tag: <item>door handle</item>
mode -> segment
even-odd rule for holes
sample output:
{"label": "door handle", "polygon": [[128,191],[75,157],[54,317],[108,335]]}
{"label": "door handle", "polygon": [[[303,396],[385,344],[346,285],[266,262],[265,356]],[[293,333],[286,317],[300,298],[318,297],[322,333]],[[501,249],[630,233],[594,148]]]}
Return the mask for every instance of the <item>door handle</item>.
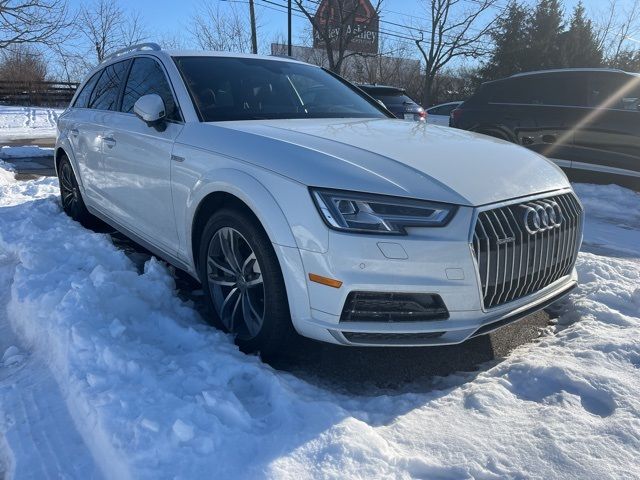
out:
{"label": "door handle", "polygon": [[70,134],[74,137],[77,137],[79,134],[79,130],[75,128],[73,128],[70,130]]}
{"label": "door handle", "polygon": [[107,147],[112,148],[116,145],[116,141],[114,138],[110,137],[106,137],[102,139],[104,143]]}

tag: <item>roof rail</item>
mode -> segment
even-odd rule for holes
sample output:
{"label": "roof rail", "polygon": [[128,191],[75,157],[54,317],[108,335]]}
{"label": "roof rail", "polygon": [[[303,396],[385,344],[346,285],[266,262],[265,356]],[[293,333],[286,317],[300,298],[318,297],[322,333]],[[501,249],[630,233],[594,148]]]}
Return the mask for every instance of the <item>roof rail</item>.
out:
{"label": "roof rail", "polygon": [[157,43],[150,42],[146,43],[142,43],[129,46],[116,51],[103,59],[101,63],[110,59],[123,55],[123,54],[135,51],[148,50],[158,51],[162,49]]}
{"label": "roof rail", "polygon": [[605,72],[626,73],[630,73],[624,71],[620,69],[603,67],[581,67],[577,68],[556,68],[539,70],[517,73],[510,76],[513,77],[521,77],[533,75],[551,73],[574,72]]}

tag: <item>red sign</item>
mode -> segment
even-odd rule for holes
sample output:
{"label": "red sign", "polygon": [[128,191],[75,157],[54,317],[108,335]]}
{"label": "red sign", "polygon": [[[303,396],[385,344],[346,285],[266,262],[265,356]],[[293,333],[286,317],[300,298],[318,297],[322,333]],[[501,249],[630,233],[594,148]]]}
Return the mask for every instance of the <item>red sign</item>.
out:
{"label": "red sign", "polygon": [[346,50],[364,53],[378,53],[379,27],[379,18],[375,9],[369,0],[323,0],[316,12],[314,19],[314,48],[325,48],[325,38],[327,33],[331,42],[335,43],[338,38],[349,38]]}

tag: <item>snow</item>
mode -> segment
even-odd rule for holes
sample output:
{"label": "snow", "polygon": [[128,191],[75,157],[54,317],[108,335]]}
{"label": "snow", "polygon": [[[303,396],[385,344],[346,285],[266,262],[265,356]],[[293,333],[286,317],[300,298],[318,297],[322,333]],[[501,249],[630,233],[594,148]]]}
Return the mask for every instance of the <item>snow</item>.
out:
{"label": "snow", "polygon": [[502,361],[487,365],[478,373],[461,373],[434,380],[428,388],[402,387],[395,391],[374,390],[364,395],[347,394],[307,382],[239,352],[230,337],[204,324],[194,307],[176,296],[174,280],[163,263],[151,258],[141,272],[105,235],[88,231],[61,213],[54,178],[19,182],[0,164],[0,375],[0,470],[10,477],[127,478],[450,478],[640,478],[640,239],[639,194],[614,186],[575,185],[587,211],[584,246],[577,263],[581,285],[564,305],[557,325],[538,342],[522,345]]}
{"label": "snow", "polygon": [[58,116],[64,111],[60,109],[41,107],[32,107],[6,106],[0,105],[0,142],[18,139],[23,140],[37,138],[55,138],[56,134],[56,124]]}

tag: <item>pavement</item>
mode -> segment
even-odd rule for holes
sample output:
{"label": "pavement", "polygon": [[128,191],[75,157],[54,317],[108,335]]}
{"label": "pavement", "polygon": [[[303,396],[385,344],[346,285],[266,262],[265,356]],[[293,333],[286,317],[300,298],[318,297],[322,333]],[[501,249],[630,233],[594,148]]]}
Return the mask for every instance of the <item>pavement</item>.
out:
{"label": "pavement", "polygon": [[[21,179],[27,179],[33,176],[56,176],[53,156],[37,156],[35,157],[4,158],[3,161],[12,165],[16,172],[16,178]],[[22,146],[55,147],[55,138],[49,137],[43,138],[16,139],[6,140],[2,140],[2,145],[15,147]]]}
{"label": "pavement", "polygon": [[2,141],[2,145],[11,146],[25,146],[27,145],[43,147],[54,147],[56,139],[53,137],[44,137],[40,138],[16,139],[7,139]]}
{"label": "pavement", "polygon": [[14,167],[17,179],[21,180],[31,178],[34,176],[56,176],[53,156],[47,157],[40,156],[38,157],[10,158],[2,160],[5,162],[10,164]]}

